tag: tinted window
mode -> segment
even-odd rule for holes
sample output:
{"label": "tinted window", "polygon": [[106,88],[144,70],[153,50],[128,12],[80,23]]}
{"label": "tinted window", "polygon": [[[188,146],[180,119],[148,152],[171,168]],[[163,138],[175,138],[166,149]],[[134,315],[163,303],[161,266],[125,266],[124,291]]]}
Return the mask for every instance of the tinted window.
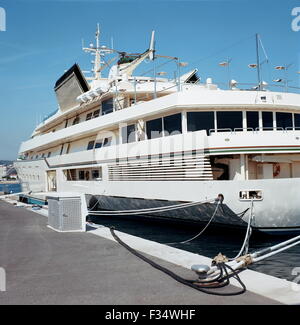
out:
{"label": "tinted window", "polygon": [[259,127],[259,113],[257,112],[252,112],[248,111],[246,112],[247,120],[247,128],[252,128],[254,130]]}
{"label": "tinted window", "polygon": [[102,115],[105,115],[113,112],[113,100],[112,98],[102,102]]}
{"label": "tinted window", "polygon": [[267,128],[269,129],[273,128],[273,113],[271,112],[262,112],[263,128]]}
{"label": "tinted window", "polygon": [[101,148],[102,147],[103,139],[99,140],[98,140],[95,145],[95,149]]}
{"label": "tinted window", "polygon": [[93,112],[93,118],[95,118],[99,117],[100,111],[100,109],[99,109]]}
{"label": "tinted window", "polygon": [[84,171],[79,171],[78,176],[79,180],[84,180],[85,178],[85,176]]}
{"label": "tinted window", "polygon": [[207,134],[209,134],[209,130],[215,129],[214,122],[214,112],[188,112],[187,115],[187,130],[192,132],[193,131],[207,130]]}
{"label": "tinted window", "polygon": [[292,127],[293,126],[292,117],[292,113],[280,113],[276,112],[277,129],[278,128],[284,128],[284,129],[288,127]]}
{"label": "tinted window", "polygon": [[122,143],[128,143],[135,142],[135,133],[136,131],[135,124],[134,124],[122,128]]}
{"label": "tinted window", "polygon": [[85,171],[85,180],[89,180],[90,178],[90,172],[89,171]]}
{"label": "tinted window", "polygon": [[110,138],[105,138],[104,140],[103,147],[107,147],[111,145],[112,139],[112,137],[108,137]]}
{"label": "tinted window", "polygon": [[167,136],[173,134],[173,135],[176,134],[182,133],[182,120],[181,113],[173,115],[165,117],[164,118],[164,135]]}
{"label": "tinted window", "polygon": [[94,141],[91,141],[88,143],[87,150],[92,150],[94,147]]}
{"label": "tinted window", "polygon": [[146,126],[147,136],[148,139],[152,139],[157,138],[162,136],[162,119],[160,118],[158,119],[157,119],[149,121],[146,122]]}
{"label": "tinted window", "polygon": [[99,170],[92,170],[92,177],[93,179],[98,178],[99,178]]}
{"label": "tinted window", "polygon": [[73,123],[71,124],[75,125],[79,123],[80,122],[80,118],[78,117],[76,117],[73,121]]}
{"label": "tinted window", "polygon": [[294,118],[295,126],[296,128],[300,128],[300,114],[294,114]]}
{"label": "tinted window", "polygon": [[217,112],[217,123],[218,129],[229,129],[233,130],[238,128],[241,129],[243,128],[243,119],[242,112],[233,112],[226,111],[222,112]]}
{"label": "tinted window", "polygon": [[66,149],[66,154],[68,154],[69,153],[71,144],[69,143],[68,142],[67,151]]}
{"label": "tinted window", "polygon": [[92,117],[92,113],[88,113],[90,114],[87,114],[86,119],[86,121],[91,119]]}

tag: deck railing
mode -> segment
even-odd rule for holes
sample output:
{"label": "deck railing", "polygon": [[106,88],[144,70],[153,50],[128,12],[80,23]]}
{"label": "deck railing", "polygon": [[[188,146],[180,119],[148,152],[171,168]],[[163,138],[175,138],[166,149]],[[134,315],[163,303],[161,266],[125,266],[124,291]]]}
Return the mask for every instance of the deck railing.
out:
{"label": "deck railing", "polygon": [[215,133],[222,133],[226,132],[232,134],[234,134],[242,132],[249,132],[256,133],[264,131],[278,131],[285,132],[296,131],[300,131],[300,127],[285,127],[287,128],[279,127],[258,127],[256,128],[236,128],[232,129],[230,128],[210,129],[209,131],[209,135],[211,135]]}

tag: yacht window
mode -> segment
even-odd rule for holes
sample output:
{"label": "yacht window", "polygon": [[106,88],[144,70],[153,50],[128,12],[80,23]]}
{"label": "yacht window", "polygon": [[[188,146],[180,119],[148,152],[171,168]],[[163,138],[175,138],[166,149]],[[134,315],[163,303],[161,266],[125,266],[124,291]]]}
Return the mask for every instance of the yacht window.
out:
{"label": "yacht window", "polygon": [[92,119],[92,117],[93,113],[88,113],[86,117],[86,121],[88,121],[88,120]]}
{"label": "yacht window", "polygon": [[247,121],[247,128],[252,128],[250,129],[257,130],[255,129],[259,128],[259,112],[246,111]]}
{"label": "yacht window", "polygon": [[67,169],[69,170],[64,170],[64,172],[65,176],[68,181],[75,181],[76,179],[76,169]]}
{"label": "yacht window", "polygon": [[101,148],[103,143],[103,139],[99,140],[97,140],[95,144],[95,149],[97,149]]}
{"label": "yacht window", "polygon": [[[67,169],[63,171],[66,179],[68,181],[74,181],[79,180],[83,181],[100,180],[102,179],[102,170],[100,166],[99,168],[95,169],[79,169],[81,170],[73,169]],[[78,176],[78,177],[76,176],[77,174]]]}
{"label": "yacht window", "polygon": [[167,136],[174,134],[177,134],[182,133],[182,116],[180,112],[179,114],[177,114],[169,116],[163,118],[164,122],[164,135]]}
{"label": "yacht window", "polygon": [[154,120],[148,121],[146,122],[146,126],[147,138],[150,139],[158,138],[162,136],[162,118],[159,118]]}
{"label": "yacht window", "polygon": [[66,154],[69,154],[70,149],[71,145],[72,144],[68,143],[67,150],[66,149]]}
{"label": "yacht window", "polygon": [[78,179],[80,180],[84,180],[85,178],[85,171],[84,170],[80,170],[78,173]]}
{"label": "yacht window", "polygon": [[93,112],[93,118],[95,118],[99,117],[100,113],[100,109],[99,109]]}
{"label": "yacht window", "polygon": [[113,100],[112,98],[102,102],[102,115],[105,115],[113,112]]}
{"label": "yacht window", "polygon": [[48,152],[47,158],[48,156],[48,159],[51,155],[51,152]]}
{"label": "yacht window", "polygon": [[73,121],[72,125],[75,125],[79,123],[80,121],[80,119],[78,115]]}
{"label": "yacht window", "polygon": [[90,180],[90,171],[86,170],[84,173],[85,179],[85,180],[89,181],[87,180]]}
{"label": "yacht window", "polygon": [[218,129],[232,129],[230,130],[238,129],[242,129],[243,127],[243,116],[242,112],[228,111],[217,112],[217,123]]}
{"label": "yacht window", "polygon": [[98,169],[94,169],[96,170],[92,170],[92,179],[96,179],[100,178],[100,173]]}
{"label": "yacht window", "polygon": [[267,130],[272,130],[273,128],[273,113],[271,112],[262,112],[263,128]]}
{"label": "yacht window", "polygon": [[133,125],[130,125],[123,127],[121,133],[122,131],[122,143],[131,143],[136,141],[136,128],[135,124],[131,124]]}
{"label": "yacht window", "polygon": [[107,147],[111,145],[112,139],[112,137],[107,137],[109,138],[105,138],[103,143],[103,147]]}
{"label": "yacht window", "polygon": [[94,146],[95,141],[89,141],[87,148],[87,150],[91,150],[95,147]]}
{"label": "yacht window", "polygon": [[294,118],[295,128],[300,128],[300,114],[294,114]]}
{"label": "yacht window", "polygon": [[276,118],[277,128],[281,128],[285,129],[287,128],[291,128],[293,127],[292,114],[293,113],[284,113],[276,112]]}
{"label": "yacht window", "polygon": [[188,132],[198,131],[202,130],[206,130],[208,135],[209,135],[209,130],[215,129],[214,122],[214,112],[188,112],[187,115],[187,128]]}

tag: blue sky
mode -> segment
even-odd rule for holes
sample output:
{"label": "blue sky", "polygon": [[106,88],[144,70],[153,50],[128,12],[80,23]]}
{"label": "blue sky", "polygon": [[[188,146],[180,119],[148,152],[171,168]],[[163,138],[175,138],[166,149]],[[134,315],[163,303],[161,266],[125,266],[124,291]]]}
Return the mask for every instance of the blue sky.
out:
{"label": "blue sky", "polygon": [[[300,71],[300,32],[292,31],[291,24],[294,18],[291,14],[293,8],[300,6],[300,2],[292,0],[203,0],[147,0],[116,1],[112,0],[5,0],[0,2],[0,7],[4,8],[6,13],[6,31],[0,32],[0,109],[1,113],[0,126],[0,159],[15,159],[21,142],[30,136],[38,120],[55,110],[57,105],[53,89],[55,82],[75,61],[85,70],[90,68],[90,56],[81,51],[81,38],[85,39],[86,45],[93,41],[96,24],[100,23],[102,34],[102,40],[108,47],[112,36],[115,49],[133,52],[142,52],[148,47],[151,30],[156,30],[156,48],[158,54],[176,56],[190,63],[187,69],[198,68],[203,81],[210,76],[217,82],[225,82],[227,77],[226,70],[217,64],[229,57],[232,58],[231,69],[231,77],[243,83],[255,83],[257,73],[246,66],[256,61],[255,43],[255,33],[259,33],[270,62],[263,66],[263,79],[269,81],[284,76],[273,69],[277,65],[293,64],[289,71],[289,78],[295,86],[299,86],[299,75],[295,72]],[[145,63],[141,68],[141,72],[152,68]],[[171,78],[173,66],[161,70],[169,69]]]}

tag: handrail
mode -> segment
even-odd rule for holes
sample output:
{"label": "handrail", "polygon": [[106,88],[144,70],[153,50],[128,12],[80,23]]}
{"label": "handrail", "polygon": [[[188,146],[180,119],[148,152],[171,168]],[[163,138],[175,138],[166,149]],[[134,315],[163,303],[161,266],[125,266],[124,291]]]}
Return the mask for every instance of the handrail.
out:
{"label": "handrail", "polygon": [[249,127],[247,128],[236,128],[235,127],[234,132],[241,132],[246,131],[255,132],[255,130],[253,128]]}
{"label": "handrail", "polygon": [[213,133],[220,133],[229,132],[232,134],[234,134],[238,132],[251,132],[253,133],[263,131],[280,131],[284,132],[293,131],[300,131],[300,127],[285,127],[287,128],[279,127],[259,127],[255,128],[236,128],[232,130],[231,128],[217,129],[210,129],[209,131],[209,135],[211,135]]}
{"label": "handrail", "polygon": [[283,131],[286,130],[282,127],[258,127],[254,130],[257,131]]}
{"label": "handrail", "polygon": [[233,133],[232,129],[230,128],[226,128],[222,129],[210,129],[209,132],[210,136],[211,134],[212,133],[216,133],[224,131],[222,132],[228,132]]}

